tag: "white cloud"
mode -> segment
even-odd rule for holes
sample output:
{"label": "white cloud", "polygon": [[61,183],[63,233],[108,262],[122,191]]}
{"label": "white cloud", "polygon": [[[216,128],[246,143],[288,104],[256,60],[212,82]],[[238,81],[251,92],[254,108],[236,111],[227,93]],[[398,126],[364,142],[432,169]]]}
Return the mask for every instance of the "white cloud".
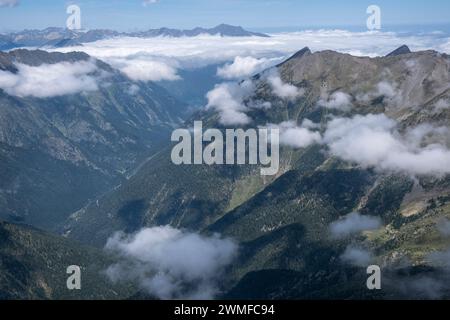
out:
{"label": "white cloud", "polygon": [[441,140],[444,144],[447,138],[450,138],[450,129],[447,127],[435,127],[427,122],[422,124],[408,129],[405,133],[403,138],[408,145],[412,148],[416,149],[421,148],[422,144],[427,144],[439,143]]}
{"label": "white cloud", "polygon": [[8,88],[14,87],[17,83],[18,81],[18,76],[15,74],[6,71],[0,70],[0,88],[4,90],[5,90]]}
{"label": "white cloud", "polygon": [[325,99],[320,99],[318,103],[321,106],[331,109],[335,109],[344,111],[348,111],[352,107],[351,96],[343,92],[339,91],[335,92]]}
{"label": "white cloud", "polygon": [[177,70],[164,63],[156,61],[131,61],[124,67],[120,70],[125,73],[130,79],[137,81],[156,81],[167,80],[172,81],[181,79],[177,74]]}
{"label": "white cloud", "polygon": [[237,245],[229,239],[223,239],[216,235],[207,237],[194,233],[185,232],[168,226],[143,229],[134,235],[116,234],[108,240],[106,247],[107,251],[114,252],[121,260],[107,269],[107,274],[112,281],[138,281],[141,287],[151,294],[161,299],[212,299],[218,293],[217,283],[224,268],[232,262],[237,252]]}
{"label": "white cloud", "polygon": [[165,59],[144,55],[146,54],[139,54],[134,56],[126,58],[114,58],[109,60],[110,64],[124,73],[129,79],[136,81],[155,81],[155,82],[164,80],[169,81],[174,81],[182,79],[177,73],[178,63]]}
{"label": "white cloud", "polygon": [[[365,116],[357,115],[352,118],[335,118],[328,122],[323,138],[317,130],[319,125],[306,120],[300,127],[292,122],[286,122],[276,125],[280,130],[280,143],[297,148],[303,148],[315,143],[323,143],[328,146],[330,153],[346,161],[353,162],[366,168],[375,168],[381,171],[389,171],[402,172],[414,175],[430,175],[441,176],[450,172],[450,152],[447,148],[449,133],[449,127],[435,127],[429,124],[423,124],[402,133],[397,130],[397,122],[382,114],[376,115],[370,114]],[[220,122],[225,125],[248,124],[251,120],[246,113],[254,105],[250,104],[245,105],[244,101],[253,95],[254,85],[248,80],[240,84],[228,83],[219,85],[208,93],[208,108],[215,108],[220,114]],[[349,96],[334,93],[327,102],[329,107],[342,107],[348,105]],[[392,94],[391,87],[380,83],[378,90],[388,95]]]}
{"label": "white cloud", "polygon": [[341,219],[332,223],[330,227],[331,234],[335,237],[340,238],[350,236],[350,235],[359,233],[363,231],[375,230],[380,228],[382,224],[380,217],[366,216],[362,215],[356,212],[354,212]]}
{"label": "white cloud", "polygon": [[316,143],[321,143],[321,137],[320,133],[309,130],[307,127],[308,126],[316,125],[309,121],[305,121],[303,125],[299,127],[292,120],[287,122],[283,122],[277,125],[269,125],[269,127],[274,128],[278,128],[280,131],[280,143],[284,145],[290,146],[296,148],[304,148]]}
{"label": "white cloud", "polygon": [[271,66],[276,62],[274,61],[280,61],[280,59],[272,59],[260,58],[260,59],[249,56],[250,57],[245,57],[237,56],[232,63],[227,64],[224,66],[217,69],[217,75],[225,79],[243,79],[258,73]]}
{"label": "white cloud", "polygon": [[269,75],[267,79],[267,80],[271,87],[274,94],[279,97],[283,99],[290,100],[294,100],[304,94],[304,89],[300,88],[297,88],[296,86],[289,84],[283,82],[283,81],[278,74],[274,74]]}
{"label": "white cloud", "polygon": [[133,96],[136,95],[139,91],[140,90],[139,86],[135,85],[137,84],[133,84],[129,87],[128,91],[128,95],[129,94]]}
{"label": "white cloud", "polygon": [[302,122],[302,127],[310,129],[318,129],[322,126],[321,125],[320,123],[315,123],[312,121],[308,119],[304,119],[303,124]]}
{"label": "white cloud", "polygon": [[386,81],[381,81],[383,82],[378,83],[377,88],[377,92],[379,96],[384,96],[388,98],[392,98],[396,96],[396,94],[397,94],[395,89],[390,83]]}
{"label": "white cloud", "polygon": [[181,38],[159,37],[146,39],[140,38],[122,37],[83,44],[85,46],[66,48],[58,48],[57,51],[83,51],[93,56],[106,60],[111,57],[125,57],[144,53],[150,56],[172,58],[182,62],[183,66],[201,63],[216,63],[233,61],[237,57],[252,57],[256,59],[286,57],[296,52],[307,45],[312,51],[331,50],[362,56],[382,56],[392,51],[405,43],[409,45],[412,50],[424,50],[433,49],[450,52],[449,40],[435,35],[404,36],[391,32],[353,32],[342,30],[306,30],[299,32],[272,34],[270,38],[246,37],[231,37],[209,36],[185,37]]}
{"label": "white cloud", "polygon": [[94,91],[98,89],[96,78],[91,74],[97,70],[95,63],[91,61],[82,61],[73,63],[65,62],[53,64],[45,64],[38,66],[32,66],[21,64],[16,65],[18,72],[14,74],[6,71],[0,71],[0,88],[11,95],[22,97],[30,96],[42,98],[73,94],[85,91]]}
{"label": "white cloud", "polygon": [[328,144],[332,153],[346,160],[352,161],[369,166],[375,166],[385,160],[391,151],[401,145],[390,132],[396,127],[396,122],[388,118],[384,115],[372,115],[364,116],[358,115],[353,118],[337,118],[330,121],[326,132],[324,138]]}
{"label": "white cloud", "polygon": [[367,250],[361,248],[350,246],[348,246],[344,252],[340,257],[343,262],[352,265],[360,267],[368,267],[370,264],[373,258],[371,253]]}
{"label": "white cloud", "polygon": [[212,108],[220,113],[220,122],[225,125],[244,125],[251,122],[251,118],[244,113],[248,110],[243,101],[250,96],[254,90],[254,86],[250,79],[239,84],[233,83],[223,83],[217,86],[207,94],[208,103],[206,108]]}
{"label": "white cloud", "polygon": [[[430,126],[422,126],[408,131],[402,135],[397,129],[397,123],[383,114],[377,115],[370,114],[365,116],[358,115],[352,118],[336,118],[330,121],[324,136],[324,140],[328,145],[332,154],[345,160],[357,163],[364,167],[374,167],[378,169],[404,172],[412,174],[442,175],[450,172],[450,152],[445,146],[445,141],[439,141],[445,139],[446,128],[434,128]],[[426,138],[430,133],[437,141],[431,139],[429,144]]]}

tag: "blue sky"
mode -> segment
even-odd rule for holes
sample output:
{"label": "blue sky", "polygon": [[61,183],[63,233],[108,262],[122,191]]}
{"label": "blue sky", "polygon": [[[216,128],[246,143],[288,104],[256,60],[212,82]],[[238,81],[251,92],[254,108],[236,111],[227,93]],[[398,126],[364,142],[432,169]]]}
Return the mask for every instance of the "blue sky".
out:
{"label": "blue sky", "polygon": [[67,17],[65,9],[70,2],[81,6],[83,27],[88,29],[104,28],[128,31],[160,27],[191,28],[197,26],[209,27],[222,23],[241,25],[250,29],[268,30],[283,27],[365,26],[367,5],[375,4],[381,7],[383,26],[404,25],[450,24],[450,0],[431,0],[427,1],[411,0],[355,0],[235,0],[160,0],[156,3],[143,6],[143,0],[80,0],[76,1],[56,0],[20,0],[16,7],[0,7],[0,30],[5,31],[35,28],[41,29],[50,26],[59,26],[64,27]]}

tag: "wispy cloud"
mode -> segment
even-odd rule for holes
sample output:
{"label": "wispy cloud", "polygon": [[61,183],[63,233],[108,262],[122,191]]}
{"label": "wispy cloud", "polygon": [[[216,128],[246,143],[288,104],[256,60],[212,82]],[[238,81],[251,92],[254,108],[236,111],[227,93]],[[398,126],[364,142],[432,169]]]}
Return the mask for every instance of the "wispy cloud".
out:
{"label": "wispy cloud", "polygon": [[365,231],[374,230],[379,229],[382,225],[380,217],[366,216],[362,215],[356,212],[354,212],[337,221],[333,222],[330,227],[331,234],[335,237],[340,238],[345,237]]}
{"label": "wispy cloud", "polygon": [[283,81],[278,73],[274,69],[267,78],[267,81],[271,87],[274,94],[278,97],[285,100],[292,101],[304,95],[304,89],[299,88],[291,84],[287,83]]}
{"label": "wispy cloud", "polygon": [[351,110],[352,104],[351,100],[352,100],[351,96],[346,93],[339,91],[330,95],[329,97],[325,98],[319,100],[318,105],[330,109],[335,109],[345,111]]}
{"label": "wispy cloud", "polygon": [[368,267],[373,259],[372,255],[370,251],[366,249],[349,245],[351,246],[347,246],[345,251],[344,252],[340,257],[343,262],[354,266],[363,267]]}
{"label": "wispy cloud", "polygon": [[111,64],[116,67],[123,72],[126,76],[132,80],[139,81],[163,81],[161,80],[171,81],[180,80],[181,78],[177,73],[176,69],[168,63],[162,61],[152,60],[144,60],[146,59],[136,60],[125,59],[119,60],[111,61]]}

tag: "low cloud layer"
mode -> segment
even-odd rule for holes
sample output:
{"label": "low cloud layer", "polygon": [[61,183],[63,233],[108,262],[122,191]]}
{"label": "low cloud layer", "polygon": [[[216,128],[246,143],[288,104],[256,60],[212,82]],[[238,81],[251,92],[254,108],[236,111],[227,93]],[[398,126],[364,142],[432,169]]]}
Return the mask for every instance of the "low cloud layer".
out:
{"label": "low cloud layer", "polygon": [[31,66],[20,64],[16,65],[18,72],[14,74],[7,71],[0,70],[0,89],[3,89],[8,94],[20,97],[30,97],[45,98],[78,93],[85,91],[94,91],[98,89],[97,80],[92,74],[97,70],[95,63],[90,61],[83,61],[73,63],[64,62],[53,64],[45,64],[38,66]]}
{"label": "low cloud layer", "polygon": [[[144,60],[148,62],[158,61],[158,68],[164,68],[169,76],[165,80],[173,80],[177,70],[215,64],[228,63],[225,67],[219,69],[219,76],[229,79],[241,79],[271,66],[295,53],[301,48],[308,46],[314,51],[333,50],[359,56],[382,56],[407,43],[412,50],[427,50],[431,48],[443,52],[450,53],[450,40],[437,36],[433,33],[414,36],[406,36],[390,32],[353,32],[342,30],[307,30],[299,32],[272,34],[270,38],[246,37],[231,37],[209,36],[203,35],[195,37],[174,38],[168,37],[158,37],[149,39],[126,37],[121,37],[89,43],[76,47],[54,49],[54,51],[81,51],[112,64],[118,60],[128,60],[129,64],[133,59],[139,64]],[[166,69],[172,69],[168,74]]]}
{"label": "low cloud layer", "polygon": [[147,39],[123,37],[88,43],[83,46],[72,48],[58,48],[57,51],[83,51],[93,56],[106,60],[115,57],[130,57],[139,54],[144,54],[149,57],[161,57],[172,58],[182,62],[183,66],[189,65],[208,64],[234,61],[236,57],[252,57],[256,59],[264,58],[269,59],[289,56],[306,46],[310,47],[312,51],[333,50],[359,56],[383,56],[404,44],[408,44],[412,50],[426,50],[431,48],[439,51],[450,52],[450,40],[438,36],[434,33],[406,36],[392,32],[355,32],[334,29],[332,30],[307,30],[296,32],[272,34],[270,38],[246,37],[237,37],[203,36],[180,38],[160,37]]}
{"label": "low cloud layer", "polygon": [[330,226],[331,235],[338,238],[342,238],[365,231],[375,230],[380,228],[382,225],[381,219],[379,217],[365,216],[358,213],[354,212],[337,221],[333,222]]}
{"label": "low cloud layer", "polygon": [[106,272],[111,281],[137,281],[142,289],[151,295],[161,299],[212,299],[218,292],[218,281],[224,270],[233,260],[237,252],[237,246],[233,241],[215,236],[207,237],[194,233],[185,232],[168,226],[143,229],[134,235],[116,234],[108,240],[106,247],[108,251],[114,253],[120,261],[109,267]]}

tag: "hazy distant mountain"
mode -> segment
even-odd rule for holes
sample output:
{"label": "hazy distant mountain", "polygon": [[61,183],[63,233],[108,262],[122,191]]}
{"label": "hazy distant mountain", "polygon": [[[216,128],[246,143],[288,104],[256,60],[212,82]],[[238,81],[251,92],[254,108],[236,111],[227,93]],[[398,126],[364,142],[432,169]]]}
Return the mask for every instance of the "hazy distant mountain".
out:
{"label": "hazy distant mountain", "polygon": [[192,37],[205,34],[206,35],[218,35],[224,37],[239,37],[248,36],[265,37],[269,37],[268,35],[260,33],[251,32],[246,30],[239,26],[233,26],[225,24],[221,24],[213,28],[202,28],[198,27],[190,30],[184,30],[164,28],[156,29],[152,29],[144,32],[128,33],[127,35],[146,38],[147,37],[167,36],[174,37]]}
{"label": "hazy distant mountain", "polygon": [[195,28],[191,30],[184,30],[165,28],[155,29],[139,32],[120,32],[108,30],[73,31],[68,29],[51,27],[43,30],[26,30],[19,32],[4,35],[0,35],[0,50],[6,50],[21,47],[58,47],[73,46],[105,39],[121,36],[138,37],[143,38],[162,37],[192,37],[204,34],[207,35],[218,35],[224,37],[241,37],[245,36],[266,37],[270,37],[265,34],[247,31],[241,27],[222,24],[212,28]]}
{"label": "hazy distant mountain", "polygon": [[[449,245],[449,240],[439,234],[435,224],[450,215],[450,175],[431,176],[420,174],[416,177],[393,170],[379,170],[342,159],[324,151],[323,146],[314,144],[304,148],[283,147],[281,151],[281,169],[277,177],[261,177],[258,167],[242,166],[177,166],[171,163],[170,146],[151,159],[121,186],[80,211],[70,220],[65,229],[72,237],[87,243],[102,246],[109,235],[116,230],[136,231],[142,227],[166,225],[209,233],[217,232],[240,242],[240,255],[229,275],[231,283],[237,284],[226,297],[275,299],[292,298],[329,298],[423,297],[424,291],[412,290],[414,283],[398,281],[410,273],[411,279],[424,276],[440,281],[448,275],[428,264],[426,256]],[[450,58],[446,55],[431,51],[410,53],[404,47],[394,55],[378,58],[356,57],[331,51],[313,53],[306,48],[275,68],[284,82],[304,90],[304,94],[294,101],[283,100],[274,94],[264,72],[254,78],[255,92],[245,103],[251,107],[253,101],[271,101],[272,108],[249,108],[247,115],[253,119],[252,127],[287,121],[300,125],[306,119],[313,121],[319,133],[324,133],[334,118],[371,120],[370,114],[383,115],[398,123],[400,132],[427,132],[432,136],[429,130],[448,125],[450,118],[450,107],[435,108],[438,102],[450,99],[449,76]],[[364,286],[367,276],[364,269],[343,261],[341,257],[355,243],[372,252],[377,263],[384,265],[384,275],[390,275],[389,281],[384,277],[383,292],[369,293]],[[355,211],[382,220],[383,227],[379,231],[335,240],[330,234],[330,224]],[[350,109],[335,109],[339,99],[330,100],[328,108],[318,102],[324,99],[324,90],[330,93],[346,92]],[[216,112],[196,115],[211,127],[221,127]],[[450,288],[444,287],[441,294],[448,297]],[[399,165],[407,165],[410,160],[405,158]],[[379,142],[375,141],[372,146],[376,152]],[[447,148],[450,143],[447,133]]]}

